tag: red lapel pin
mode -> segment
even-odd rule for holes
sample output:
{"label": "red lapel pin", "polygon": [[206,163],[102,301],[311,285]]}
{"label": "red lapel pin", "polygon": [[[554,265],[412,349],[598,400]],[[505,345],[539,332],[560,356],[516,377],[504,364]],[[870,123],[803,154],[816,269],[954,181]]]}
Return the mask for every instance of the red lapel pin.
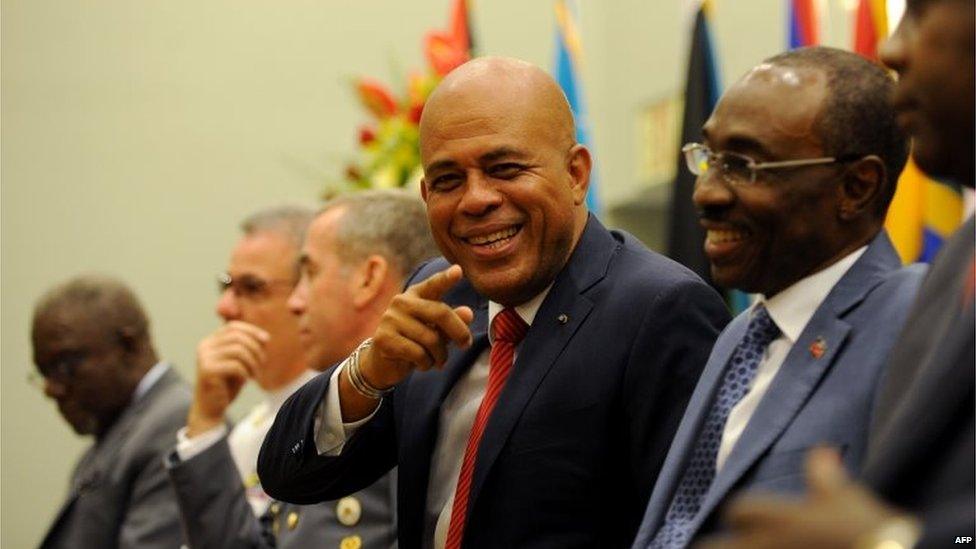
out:
{"label": "red lapel pin", "polygon": [[827,348],[827,344],[823,337],[818,336],[813,343],[812,342],[809,348],[809,352],[814,359],[819,359],[825,352]]}

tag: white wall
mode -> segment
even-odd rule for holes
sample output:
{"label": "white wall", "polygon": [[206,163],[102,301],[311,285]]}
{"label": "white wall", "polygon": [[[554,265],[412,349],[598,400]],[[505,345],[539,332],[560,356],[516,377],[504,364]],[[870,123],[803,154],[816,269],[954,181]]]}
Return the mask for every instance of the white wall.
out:
{"label": "white wall", "polygon": [[[266,2],[250,0],[168,0],[164,2],[40,0],[2,0],[2,159],[0,214],[2,301],[0,367],[0,546],[34,547],[59,507],[73,463],[88,442],[73,435],[50,403],[24,381],[32,366],[27,331],[33,302],[46,288],[82,271],[103,271],[130,281],[152,315],[157,346],[191,380],[195,342],[216,326],[214,275],[222,270],[240,218],[252,209],[284,201],[316,201],[324,177],[340,175],[343,158],[353,150],[356,126],[366,120],[349,90],[347,78],[358,73],[391,80],[393,61],[403,69],[422,65],[420,38],[427,29],[446,25],[448,1],[354,0]],[[584,80],[606,204],[611,206],[633,200],[647,184],[638,178],[635,115],[647,101],[677,92],[683,84],[687,34],[679,1],[611,0],[583,5]],[[474,31],[481,53],[513,55],[549,67],[552,59],[554,24],[549,1],[483,0],[474,5]],[[726,83],[760,59],[783,48],[783,3],[777,0],[719,0],[715,16],[717,46]],[[827,42],[846,44],[846,28],[832,21]],[[832,18],[843,22],[844,11],[831,2]]]}

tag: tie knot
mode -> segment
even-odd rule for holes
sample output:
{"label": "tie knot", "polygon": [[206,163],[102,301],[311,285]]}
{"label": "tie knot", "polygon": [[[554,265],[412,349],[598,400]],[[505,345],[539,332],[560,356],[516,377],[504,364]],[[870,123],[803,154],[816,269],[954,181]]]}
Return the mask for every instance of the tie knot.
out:
{"label": "tie knot", "polygon": [[774,340],[781,332],[769,314],[767,309],[762,305],[758,305],[748,325],[745,338],[754,344],[764,347]]}
{"label": "tie knot", "polygon": [[493,336],[496,341],[503,341],[517,346],[525,336],[528,330],[528,326],[513,308],[506,307],[499,313],[494,318],[492,322],[492,332]]}

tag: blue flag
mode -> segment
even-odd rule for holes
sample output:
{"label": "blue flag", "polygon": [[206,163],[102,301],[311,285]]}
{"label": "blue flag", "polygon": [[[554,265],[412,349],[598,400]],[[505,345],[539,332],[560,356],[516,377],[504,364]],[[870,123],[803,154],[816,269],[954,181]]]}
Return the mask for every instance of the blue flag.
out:
{"label": "blue flag", "polygon": [[[576,122],[576,141],[590,148],[589,124],[581,87],[579,72],[581,52],[579,32],[578,33],[576,4],[574,0],[556,0],[555,9],[557,24],[556,35],[555,78],[567,97]],[[600,213],[600,204],[597,185],[597,171],[595,165],[591,172],[586,203],[589,210],[596,214]]]}

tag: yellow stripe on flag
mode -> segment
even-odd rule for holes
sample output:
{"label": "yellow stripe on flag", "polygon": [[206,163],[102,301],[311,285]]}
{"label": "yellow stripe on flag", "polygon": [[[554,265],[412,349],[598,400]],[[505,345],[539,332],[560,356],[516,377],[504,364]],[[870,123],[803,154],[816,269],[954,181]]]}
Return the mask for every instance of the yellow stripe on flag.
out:
{"label": "yellow stripe on flag", "polygon": [[959,227],[963,213],[963,206],[961,196],[953,189],[936,181],[928,180],[925,187],[925,225],[931,230],[937,233],[944,238],[948,237]]}
{"label": "yellow stripe on flag", "polygon": [[896,192],[888,211],[885,226],[898,253],[904,263],[913,262],[921,254],[924,219],[924,193],[926,176],[918,168],[910,157],[898,180]]}

